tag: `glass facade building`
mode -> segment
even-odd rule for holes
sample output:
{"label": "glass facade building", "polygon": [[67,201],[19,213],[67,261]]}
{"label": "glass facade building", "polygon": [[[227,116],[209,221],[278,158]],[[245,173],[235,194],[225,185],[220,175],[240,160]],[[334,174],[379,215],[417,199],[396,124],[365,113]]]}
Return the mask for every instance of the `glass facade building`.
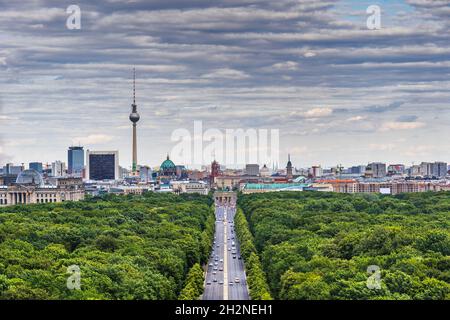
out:
{"label": "glass facade building", "polygon": [[115,176],[116,166],[116,158],[115,154],[89,154],[88,160],[89,162],[89,180],[114,180],[118,177]]}
{"label": "glass facade building", "polygon": [[83,147],[77,146],[73,147],[69,147],[68,154],[68,173],[71,174],[81,174],[84,168],[85,163],[84,162],[84,151]]}
{"label": "glass facade building", "polygon": [[30,162],[29,165],[29,169],[35,170],[36,171],[41,174],[42,174],[43,170],[43,164],[40,162]]}

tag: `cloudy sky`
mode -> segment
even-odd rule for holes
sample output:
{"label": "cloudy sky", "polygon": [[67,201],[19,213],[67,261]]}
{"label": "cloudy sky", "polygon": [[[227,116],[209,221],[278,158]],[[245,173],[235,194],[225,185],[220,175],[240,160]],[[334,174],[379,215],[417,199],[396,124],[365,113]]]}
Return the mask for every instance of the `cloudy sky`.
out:
{"label": "cloudy sky", "polygon": [[[137,69],[137,102],[141,120],[138,124],[139,163],[157,166],[176,143],[170,140],[173,132],[177,127],[193,131],[194,121],[203,121],[203,129],[280,129],[280,166],[284,165],[288,151],[295,166],[364,164],[370,161],[407,163],[440,160],[450,162],[450,0],[321,1],[311,0],[128,0],[77,1],[81,11],[81,30],[68,30],[66,9],[73,1],[20,1],[0,0],[0,163],[65,160],[67,146],[79,143],[92,150],[119,150],[121,165],[131,166],[131,127],[128,118],[131,101],[132,67]],[[382,30],[368,30],[366,8],[371,5],[380,5]]]}

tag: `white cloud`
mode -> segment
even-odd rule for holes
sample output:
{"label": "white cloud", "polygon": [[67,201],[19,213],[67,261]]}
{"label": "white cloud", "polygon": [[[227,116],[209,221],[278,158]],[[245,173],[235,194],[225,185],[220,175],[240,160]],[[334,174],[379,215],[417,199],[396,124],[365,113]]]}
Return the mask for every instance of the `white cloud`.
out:
{"label": "white cloud", "polygon": [[313,57],[315,57],[317,54],[313,52],[307,51],[309,52],[304,53],[304,57],[308,58]]}
{"label": "white cloud", "polygon": [[351,117],[346,120],[346,121],[350,122],[354,122],[361,121],[367,119],[367,117],[365,116],[353,116],[355,117]]}
{"label": "white cloud", "polygon": [[292,71],[298,70],[299,66],[300,65],[296,62],[292,61],[287,61],[285,62],[281,62],[273,64],[272,67],[273,68],[277,70],[281,70]]}
{"label": "white cloud", "polygon": [[202,76],[203,78],[212,79],[244,79],[249,78],[249,75],[242,71],[237,70],[228,68],[220,68],[222,69],[217,69],[215,70],[211,73],[206,74]]}
{"label": "white cloud", "polygon": [[421,122],[386,122],[381,125],[380,130],[381,131],[401,130],[409,130],[421,128],[425,126],[425,123]]}
{"label": "white cloud", "polygon": [[81,137],[76,137],[72,139],[72,143],[75,144],[79,144],[77,143],[84,144],[99,144],[111,141],[113,138],[112,136],[103,134],[92,134],[87,136]]}
{"label": "white cloud", "polygon": [[330,115],[333,113],[333,109],[329,108],[325,107],[327,108],[314,108],[303,113],[303,116],[306,118],[314,118],[325,117]]}

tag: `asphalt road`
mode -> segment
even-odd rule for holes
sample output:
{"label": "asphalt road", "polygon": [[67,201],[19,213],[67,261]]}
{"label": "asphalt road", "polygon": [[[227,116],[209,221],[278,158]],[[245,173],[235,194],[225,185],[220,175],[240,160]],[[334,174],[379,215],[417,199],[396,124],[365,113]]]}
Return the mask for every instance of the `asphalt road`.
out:
{"label": "asphalt road", "polygon": [[235,207],[216,206],[216,218],[215,241],[210,259],[208,262],[208,268],[205,283],[205,289],[202,298],[204,300],[249,300],[249,297],[243,260],[239,259],[240,255],[240,247],[234,232],[234,223]]}

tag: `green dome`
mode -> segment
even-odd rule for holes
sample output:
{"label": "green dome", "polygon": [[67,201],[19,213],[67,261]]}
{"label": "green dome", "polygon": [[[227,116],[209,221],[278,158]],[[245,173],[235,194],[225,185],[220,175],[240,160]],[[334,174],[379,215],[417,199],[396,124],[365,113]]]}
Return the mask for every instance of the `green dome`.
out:
{"label": "green dome", "polygon": [[173,169],[176,167],[174,163],[169,158],[169,156],[167,156],[167,159],[161,164],[160,169],[160,170]]}

